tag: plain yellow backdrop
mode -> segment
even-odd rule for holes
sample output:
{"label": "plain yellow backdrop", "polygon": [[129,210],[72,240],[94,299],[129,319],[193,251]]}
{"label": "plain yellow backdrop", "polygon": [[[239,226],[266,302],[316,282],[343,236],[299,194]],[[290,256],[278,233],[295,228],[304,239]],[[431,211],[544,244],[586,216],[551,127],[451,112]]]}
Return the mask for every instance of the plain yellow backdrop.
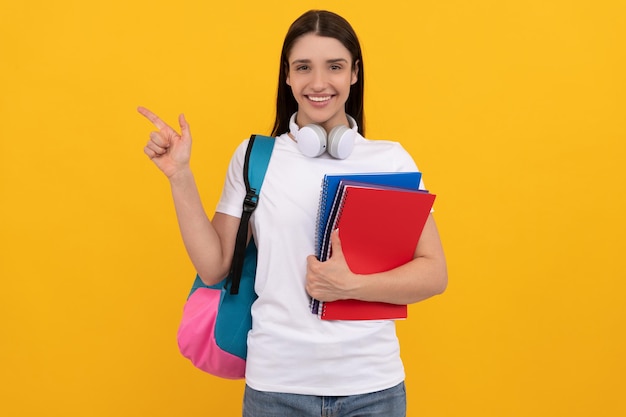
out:
{"label": "plain yellow backdrop", "polygon": [[0,414],[4,416],[239,416],[243,381],[222,381],[195,370],[177,351],[175,336],[180,312],[194,274],[179,237],[166,180],[141,152],[152,126],[134,111],[138,105],[148,106],[171,123],[184,111],[195,135],[193,165],[207,211],[212,213],[220,193],[228,159],[238,143],[253,133],[270,133],[280,48],[289,23],[309,8],[328,8],[345,16],[357,30],[364,48],[367,128],[369,138],[400,140],[415,158],[431,191],[437,194],[436,216],[449,262],[450,286],[444,295],[410,307],[410,319],[397,324],[407,371],[409,416],[625,416],[626,289],[624,268],[626,127],[626,5],[622,1],[542,0],[514,1],[228,1],[2,1],[0,7],[0,305]]}

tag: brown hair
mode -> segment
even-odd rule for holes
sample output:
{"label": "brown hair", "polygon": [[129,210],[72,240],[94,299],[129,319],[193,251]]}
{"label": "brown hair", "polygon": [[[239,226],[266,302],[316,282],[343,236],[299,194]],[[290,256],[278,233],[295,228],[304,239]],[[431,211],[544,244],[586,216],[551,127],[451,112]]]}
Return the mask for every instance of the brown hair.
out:
{"label": "brown hair", "polygon": [[364,73],[362,52],[359,41],[355,32],[347,20],[332,12],[321,10],[310,10],[302,15],[292,23],[285,37],[281,54],[280,62],[276,108],[276,116],[271,135],[275,136],[289,131],[289,120],[292,114],[297,111],[298,105],[286,80],[288,73],[288,57],[294,44],[301,36],[311,33],[321,36],[334,38],[340,41],[350,53],[352,58],[352,64],[358,72],[357,82],[351,86],[350,93],[345,105],[345,111],[356,120],[361,134],[365,135],[363,99],[364,95]]}

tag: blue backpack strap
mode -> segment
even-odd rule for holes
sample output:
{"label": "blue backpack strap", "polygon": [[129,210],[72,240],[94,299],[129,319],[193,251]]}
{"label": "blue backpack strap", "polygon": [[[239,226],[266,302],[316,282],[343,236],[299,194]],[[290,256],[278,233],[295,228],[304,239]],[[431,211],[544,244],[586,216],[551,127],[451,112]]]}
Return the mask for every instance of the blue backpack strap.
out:
{"label": "blue backpack strap", "polygon": [[256,190],[256,199],[258,203],[258,198],[271,156],[276,138],[257,135],[253,135],[250,140],[252,141],[250,155],[246,161],[248,164],[247,168],[244,165],[244,178],[246,178],[245,173],[247,169],[247,177],[251,189]]}
{"label": "blue backpack strap", "polygon": [[250,138],[244,162],[244,180],[246,187],[246,196],[243,203],[243,211],[236,239],[234,254],[228,281],[225,285],[230,285],[230,294],[237,294],[238,292],[246,253],[249,219],[257,205],[261,188],[274,146],[275,138],[253,134]]}

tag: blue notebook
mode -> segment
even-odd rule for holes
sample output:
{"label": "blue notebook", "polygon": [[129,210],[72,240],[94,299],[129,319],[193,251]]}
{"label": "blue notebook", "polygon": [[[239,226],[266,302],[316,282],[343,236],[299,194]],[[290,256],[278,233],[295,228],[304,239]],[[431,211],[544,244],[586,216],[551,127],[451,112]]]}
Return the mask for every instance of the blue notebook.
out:
{"label": "blue notebook", "polygon": [[[365,173],[349,173],[329,174],[325,175],[322,186],[319,204],[315,239],[316,255],[319,260],[323,261],[327,260],[322,251],[325,239],[324,239],[336,196],[341,182],[344,181],[356,181],[375,185],[390,186],[407,189],[419,189],[421,178],[421,173],[416,171],[411,172],[387,172]],[[319,301],[311,299],[311,312],[317,315],[319,307]]]}

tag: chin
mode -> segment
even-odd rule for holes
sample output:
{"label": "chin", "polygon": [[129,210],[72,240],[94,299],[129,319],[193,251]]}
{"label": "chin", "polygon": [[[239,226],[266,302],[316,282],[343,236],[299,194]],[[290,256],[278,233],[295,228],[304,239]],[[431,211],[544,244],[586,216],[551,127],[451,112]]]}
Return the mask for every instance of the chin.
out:
{"label": "chin", "polygon": [[304,107],[300,106],[298,110],[301,114],[305,115],[306,119],[313,123],[318,124],[323,124],[337,117],[343,116],[346,112],[341,108],[332,108],[324,107],[324,108],[308,106]]}

